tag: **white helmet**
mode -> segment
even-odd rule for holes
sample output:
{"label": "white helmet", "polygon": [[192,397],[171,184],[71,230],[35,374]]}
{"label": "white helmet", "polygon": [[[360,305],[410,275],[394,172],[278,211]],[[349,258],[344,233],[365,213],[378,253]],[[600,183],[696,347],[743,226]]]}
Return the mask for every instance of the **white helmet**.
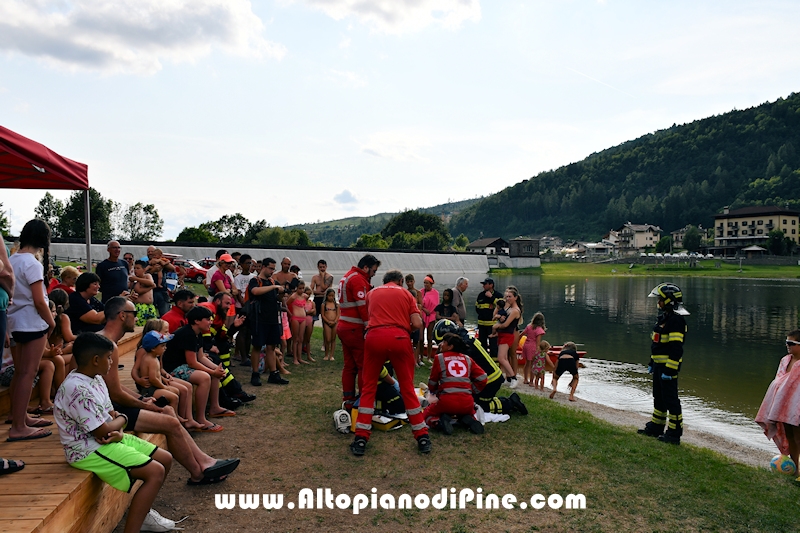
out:
{"label": "white helmet", "polygon": [[349,412],[343,408],[338,410],[333,413],[333,420],[335,429],[340,433],[345,434],[350,433],[351,427],[351,416]]}

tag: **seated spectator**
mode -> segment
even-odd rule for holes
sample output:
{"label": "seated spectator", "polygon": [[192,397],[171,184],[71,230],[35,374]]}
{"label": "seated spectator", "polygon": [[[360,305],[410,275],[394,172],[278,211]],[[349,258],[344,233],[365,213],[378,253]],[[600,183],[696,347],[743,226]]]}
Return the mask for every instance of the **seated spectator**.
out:
{"label": "seated spectator", "polygon": [[72,333],[77,335],[83,332],[96,332],[101,330],[105,321],[104,306],[96,297],[100,288],[100,279],[95,273],[85,272],[78,277],[75,287],[75,292],[69,295],[69,306],[66,312],[71,321]]}
{"label": "seated spectator", "polygon": [[61,273],[61,282],[54,286],[52,290],[59,289],[64,290],[68,295],[74,292],[77,279],[79,275],[79,271],[74,266],[67,266],[62,268]]}
{"label": "seated spectator", "polygon": [[132,533],[140,531],[151,507],[171,467],[172,454],[133,435],[124,433],[129,421],[127,416],[114,411],[105,381],[96,377],[108,375],[115,345],[109,340],[94,333],[84,333],[76,339],[73,352],[78,368],[68,376],[56,396],[56,421],[67,461],[75,468],[95,473],[102,480],[118,490],[130,492],[136,480],[143,480],[131,502],[125,527],[125,533]]}
{"label": "seated spectator", "polygon": [[186,315],[196,304],[196,297],[194,293],[189,290],[178,290],[173,297],[173,307],[161,317],[164,320],[169,324],[169,333],[174,333],[179,328],[187,324]]}
{"label": "seated spectator", "polygon": [[72,345],[76,337],[72,332],[70,317],[65,313],[69,306],[69,296],[63,289],[55,289],[49,294],[50,303],[55,305],[55,327],[51,333],[48,341],[51,345],[60,347],[62,355],[66,364],[71,362]]}
{"label": "seated spectator", "polygon": [[152,275],[145,271],[149,263],[139,260],[134,263],[134,271],[130,277],[131,291],[129,299],[135,303],[137,314],[136,325],[142,327],[149,319],[158,318],[159,314],[154,304],[154,299],[153,290],[155,286]]}

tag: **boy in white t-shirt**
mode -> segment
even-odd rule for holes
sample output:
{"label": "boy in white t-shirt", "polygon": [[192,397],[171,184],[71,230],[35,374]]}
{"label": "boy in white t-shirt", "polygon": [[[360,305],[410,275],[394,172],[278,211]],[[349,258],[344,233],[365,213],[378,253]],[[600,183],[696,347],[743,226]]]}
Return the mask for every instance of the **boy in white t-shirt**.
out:
{"label": "boy in white t-shirt", "polygon": [[66,457],[71,466],[97,474],[102,480],[118,490],[129,492],[137,479],[143,481],[131,502],[124,531],[128,533],[138,532],[171,467],[172,457],[170,453],[150,443],[132,435],[123,433],[128,421],[126,416],[113,410],[106,385],[102,377],[108,373],[112,360],[113,342],[95,333],[82,333],[73,343],[73,355],[78,368],[69,374],[58,390],[55,399],[55,418]]}

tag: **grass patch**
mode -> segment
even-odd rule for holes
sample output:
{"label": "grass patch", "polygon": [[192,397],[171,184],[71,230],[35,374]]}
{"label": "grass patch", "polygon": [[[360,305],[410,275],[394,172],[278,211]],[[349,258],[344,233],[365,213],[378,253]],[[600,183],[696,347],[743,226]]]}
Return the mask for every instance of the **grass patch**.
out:
{"label": "grass patch", "polygon": [[[302,487],[329,487],[335,493],[370,494],[372,488],[392,495],[425,493],[431,497],[443,489],[482,488],[484,494],[514,494],[520,502],[536,494],[584,494],[587,504],[586,510],[518,509],[479,510],[469,503],[466,509],[366,510],[356,517],[345,511],[276,511],[298,531],[318,531],[322,520],[325,530],[477,531],[796,531],[797,489],[789,477],[739,464],[719,454],[687,445],[667,445],[539,397],[523,396],[531,414],[526,417],[515,415],[505,424],[487,424],[486,435],[475,436],[462,429],[449,437],[432,432],[433,452],[428,456],[419,455],[409,427],[389,433],[374,431],[365,458],[354,458],[347,449],[353,435],[340,435],[333,429],[332,414],[341,404],[340,378],[342,355],[338,349],[336,362],[291,368],[290,386],[257,388],[259,399],[246,409],[249,442],[259,443],[263,437],[278,445],[280,455],[242,461],[262,492],[283,492],[291,498]],[[315,328],[311,352],[321,360],[321,330]],[[416,371],[415,382],[427,381],[428,371],[423,368]],[[242,382],[247,382],[247,369],[236,368]]]}
{"label": "grass patch", "polygon": [[625,264],[565,262],[557,263],[543,263],[541,268],[509,269],[490,269],[491,274],[503,275],[524,274],[541,275],[551,277],[580,277],[651,276],[667,273],[690,277],[719,277],[789,279],[800,278],[800,266],[747,265],[744,261],[740,271],[739,264],[717,260],[706,260],[698,262],[696,267],[689,267],[685,262],[679,265],[673,264],[641,264],[633,262],[633,267],[629,267],[631,263]]}

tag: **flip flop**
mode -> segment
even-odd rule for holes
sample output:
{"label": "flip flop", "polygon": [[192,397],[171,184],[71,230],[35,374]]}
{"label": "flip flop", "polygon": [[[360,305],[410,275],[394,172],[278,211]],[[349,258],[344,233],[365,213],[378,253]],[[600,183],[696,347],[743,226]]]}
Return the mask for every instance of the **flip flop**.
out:
{"label": "flip flop", "polygon": [[232,417],[236,416],[236,413],[230,410],[226,410],[222,412],[215,414],[209,414],[209,417],[214,418]]}
{"label": "flip flop", "polygon": [[28,411],[28,414],[33,415],[53,414],[54,405],[44,409],[40,406],[38,406],[34,409]]}
{"label": "flip flop", "polygon": [[216,478],[230,474],[239,466],[240,460],[236,459],[217,460],[214,465],[204,470],[203,473],[204,478]]}
{"label": "flip flop", "polygon": [[50,426],[54,423],[52,421],[44,419],[37,419],[27,427],[41,428]]}
{"label": "flip flop", "polygon": [[22,461],[18,460],[14,460],[0,459],[3,463],[0,463],[0,475],[13,473],[19,471],[23,469],[25,465]]}
{"label": "flip flop", "polygon": [[207,478],[205,477],[198,481],[193,481],[191,478],[187,480],[187,485],[193,486],[198,485],[202,485],[215,484],[221,482],[225,480],[227,476],[224,475],[216,478]]}
{"label": "flip flop", "polygon": [[30,435],[23,437],[19,437],[15,438],[9,437],[5,440],[8,442],[12,442],[29,440],[33,440],[47,437],[53,434],[48,430],[40,429],[39,431]]}
{"label": "flip flop", "polygon": [[[41,418],[39,415],[28,413],[28,416],[31,418],[36,419]],[[8,425],[12,424],[12,419],[8,418],[10,419],[6,419],[4,423]]]}
{"label": "flip flop", "polygon": [[199,428],[198,432],[219,432],[224,430],[223,426],[216,424],[212,424],[211,426],[203,427],[204,428]]}

